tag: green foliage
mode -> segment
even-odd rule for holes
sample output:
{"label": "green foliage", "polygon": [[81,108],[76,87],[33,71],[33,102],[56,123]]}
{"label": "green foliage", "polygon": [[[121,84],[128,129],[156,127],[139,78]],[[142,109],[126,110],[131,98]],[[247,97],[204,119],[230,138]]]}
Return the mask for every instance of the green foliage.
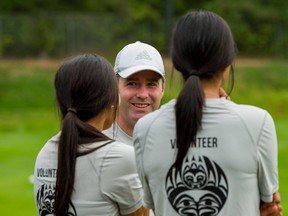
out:
{"label": "green foliage", "polygon": [[[0,134],[1,138],[0,143],[0,208],[3,215],[37,215],[33,194],[33,186],[29,181],[28,177],[33,173],[35,159],[40,148],[47,140],[51,136],[58,131],[58,126],[57,114],[54,108],[53,77],[55,69],[55,63],[46,65],[43,61],[44,66],[28,62],[14,61],[5,62],[1,61],[0,72]],[[18,205],[15,209],[15,201]]]}
{"label": "green foliage", "polygon": [[288,75],[287,73],[288,67],[287,63],[284,61],[277,61],[261,60],[252,62],[252,65],[244,66],[236,60],[235,79],[235,86],[231,96],[234,100],[240,103],[246,103],[259,106],[267,110],[272,113],[274,117],[279,118],[287,118],[288,116],[286,107],[288,106],[288,95],[287,91]]}
{"label": "green foliage", "polygon": [[[164,21],[156,22],[143,21],[140,17],[134,16],[128,14],[124,16],[118,17],[109,14],[97,15],[87,13],[83,14],[75,13],[35,13],[33,14],[4,14],[0,15],[0,33],[3,32],[3,35],[0,34],[0,56],[7,57],[25,57],[29,56],[52,57],[65,56],[81,52],[92,52],[94,51],[108,53],[115,53],[126,44],[139,40],[157,46],[161,52],[161,46],[165,47],[165,38],[163,30]],[[148,7],[145,13],[147,14],[149,9]],[[1,22],[5,24],[1,26]]]}
{"label": "green foliage", "polygon": [[[26,1],[12,0],[2,0],[0,4],[0,56],[11,56],[15,57],[32,56],[50,56],[55,57],[94,49],[112,53],[124,44],[138,40],[148,42],[155,46],[161,51],[165,51],[170,45],[171,30],[178,18],[188,11],[203,9],[214,11],[225,18],[233,31],[240,54],[257,56],[288,57],[288,31],[286,27],[288,23],[288,15],[287,11],[288,4],[286,0],[244,0],[240,1],[222,0],[183,0],[175,1],[171,0],[148,0],[140,2],[136,0],[123,1],[115,0],[102,1],[86,0],[40,0],[30,0]],[[173,14],[171,22],[167,15],[169,1],[173,4],[170,9]],[[95,20],[101,20],[98,24]]]}
{"label": "green foliage", "polygon": [[24,111],[34,109],[51,109],[52,103],[54,102],[53,89],[53,81],[51,78],[51,69],[42,68],[38,66],[31,68],[31,65],[27,64],[28,65],[22,64],[18,67],[14,65],[3,64],[0,68],[1,79],[0,80],[0,112],[7,110],[7,109],[12,112],[22,110],[20,111]]}
{"label": "green foliage", "polygon": [[[269,4],[265,1],[254,0],[248,1],[240,1],[220,0],[214,0],[204,5],[206,9],[214,11],[223,17],[228,23],[233,31],[236,43],[240,53],[245,54],[261,56],[281,56],[283,57],[288,55],[287,49],[282,48],[288,46],[286,40],[288,32],[284,26],[286,26],[288,22],[287,15],[283,15],[280,11],[286,14],[286,8],[278,4]],[[283,1],[285,6],[287,3]]]}

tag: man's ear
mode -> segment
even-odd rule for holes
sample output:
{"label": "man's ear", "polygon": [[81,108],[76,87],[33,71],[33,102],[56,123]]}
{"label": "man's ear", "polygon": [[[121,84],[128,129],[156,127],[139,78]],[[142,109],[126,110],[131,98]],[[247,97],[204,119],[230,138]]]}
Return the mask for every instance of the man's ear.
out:
{"label": "man's ear", "polygon": [[162,81],[162,97],[163,97],[165,90],[165,83],[163,79]]}

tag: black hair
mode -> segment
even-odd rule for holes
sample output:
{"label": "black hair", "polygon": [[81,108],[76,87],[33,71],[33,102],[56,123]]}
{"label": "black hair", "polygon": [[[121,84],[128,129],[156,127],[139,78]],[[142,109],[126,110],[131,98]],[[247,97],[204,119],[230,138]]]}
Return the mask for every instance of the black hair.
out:
{"label": "black hair", "polygon": [[[235,46],[233,36],[229,27],[225,20],[215,13],[207,11],[198,11],[194,12],[189,12],[180,19],[177,24],[174,33],[173,39],[172,62],[177,71],[181,73],[185,83],[179,95],[175,106],[176,122],[176,130],[177,146],[178,150],[175,162],[177,166],[181,164],[191,144],[195,142],[197,132],[201,127],[203,106],[205,105],[205,97],[203,88],[200,81],[202,79],[213,79],[233,62],[235,54]],[[233,67],[232,69],[232,77],[233,75]]]}
{"label": "black hair", "polygon": [[100,131],[85,122],[96,116],[106,109],[114,108],[114,121],[116,116],[116,111],[118,107],[118,88],[117,79],[114,73],[112,66],[107,60],[100,56],[95,54],[84,54],[75,57],[65,62],[58,70],[55,77],[54,83],[56,94],[56,98],[62,120],[62,128],[58,148],[58,159],[54,213],[57,216],[65,216],[68,210],[70,198],[73,191],[75,172],[76,158],[96,150],[97,148],[79,152],[79,145],[100,141],[104,141],[111,142],[111,139],[106,136]]}

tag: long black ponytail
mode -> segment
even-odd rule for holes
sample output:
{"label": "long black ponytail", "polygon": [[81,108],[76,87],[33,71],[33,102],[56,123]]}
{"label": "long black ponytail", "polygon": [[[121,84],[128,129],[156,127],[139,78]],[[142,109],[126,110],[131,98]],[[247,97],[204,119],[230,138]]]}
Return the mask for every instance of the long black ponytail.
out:
{"label": "long black ponytail", "polygon": [[[97,149],[93,149],[79,153],[79,145],[100,141],[104,141],[111,142],[111,139],[106,136],[100,131],[85,122],[96,116],[104,110],[111,107],[116,110],[118,107],[118,88],[117,79],[113,71],[112,65],[105,59],[97,55],[85,54],[76,57],[64,63],[59,69],[56,74],[54,84],[56,92],[56,97],[62,119],[62,128],[58,148],[58,160],[55,198],[54,215],[61,216],[67,215],[70,199],[73,191],[76,161],[77,157],[88,153]],[[116,113],[114,113],[114,118],[116,117]]]}
{"label": "long black ponytail", "polygon": [[213,79],[219,71],[224,70],[227,66],[231,65],[234,59],[235,51],[234,40],[230,29],[226,22],[219,16],[212,12],[206,11],[201,11],[197,12],[190,12],[183,16],[178,22],[174,34],[173,41],[172,62],[177,71],[181,73],[185,83],[179,95],[175,106],[176,124],[176,142],[178,150],[175,165],[179,166],[182,162],[188,151],[191,144],[196,142],[196,136],[201,127],[203,108],[205,104],[205,99],[204,90],[201,83],[201,79]]}

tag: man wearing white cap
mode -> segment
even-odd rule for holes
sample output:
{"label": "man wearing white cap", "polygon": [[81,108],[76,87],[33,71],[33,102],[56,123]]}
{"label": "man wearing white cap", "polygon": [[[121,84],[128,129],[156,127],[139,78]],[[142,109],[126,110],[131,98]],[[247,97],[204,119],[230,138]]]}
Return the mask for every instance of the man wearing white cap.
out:
{"label": "man wearing white cap", "polygon": [[[120,98],[119,114],[113,126],[102,133],[116,140],[127,144],[133,146],[133,137],[132,137],[135,124],[143,116],[159,108],[164,92],[165,71],[163,61],[161,55],[155,48],[148,44],[137,41],[137,42],[127,45],[117,54],[115,62],[114,71],[118,78],[118,82]],[[155,215],[150,209],[150,216]]]}
{"label": "man wearing white cap", "polygon": [[115,124],[109,129],[103,132],[108,136],[122,142],[133,146],[133,140],[132,136],[134,127],[138,119],[151,112],[159,108],[164,92],[164,86],[165,74],[163,61],[161,55],[155,48],[147,44],[138,41],[134,43],[126,45],[118,54],[115,61],[114,71],[118,78],[118,82],[120,98],[119,114]]}

